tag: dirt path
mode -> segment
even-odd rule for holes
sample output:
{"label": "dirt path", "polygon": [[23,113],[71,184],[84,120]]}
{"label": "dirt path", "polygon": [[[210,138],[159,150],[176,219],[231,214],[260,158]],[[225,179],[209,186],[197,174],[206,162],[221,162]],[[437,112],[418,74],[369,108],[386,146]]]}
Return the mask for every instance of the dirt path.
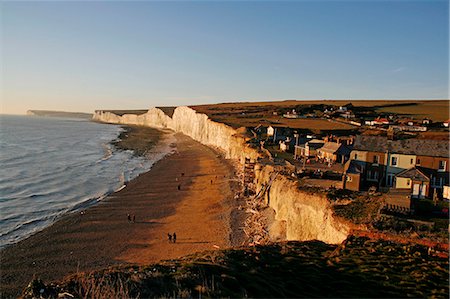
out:
{"label": "dirt path", "polygon": [[[233,171],[229,163],[219,158],[214,151],[181,134],[176,135],[178,152],[156,163],[151,170],[132,181],[121,191],[111,195],[103,202],[81,213],[66,216],[50,227],[24,240],[1,251],[0,261],[1,265],[0,281],[2,298],[17,295],[35,275],[47,281],[60,279],[65,276],[80,271],[88,271],[121,263],[133,263],[144,264],[163,259],[168,259],[208,249],[215,249],[214,245],[224,248],[230,245],[230,217],[231,207],[234,203],[229,181]],[[178,236],[176,244],[170,244],[167,240],[167,235],[176,231]],[[128,222],[127,213],[136,216],[136,223]]]}

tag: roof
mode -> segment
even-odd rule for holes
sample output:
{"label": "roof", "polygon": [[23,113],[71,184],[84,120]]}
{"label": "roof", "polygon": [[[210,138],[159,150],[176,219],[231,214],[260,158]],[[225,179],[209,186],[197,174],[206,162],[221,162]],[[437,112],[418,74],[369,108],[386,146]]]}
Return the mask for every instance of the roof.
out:
{"label": "roof", "polygon": [[401,172],[396,175],[396,177],[407,178],[418,181],[426,181],[426,182],[430,181],[430,177],[426,175],[426,174],[417,168],[415,167],[408,169]]}
{"label": "roof", "polygon": [[313,139],[307,142],[310,143],[325,143],[325,141],[323,140],[317,139]]}
{"label": "roof", "polygon": [[342,144],[334,142],[326,142],[322,148],[320,148],[320,152],[321,151],[334,154],[346,155],[350,154],[351,150],[351,148]]}
{"label": "roof", "polygon": [[436,140],[416,139],[394,140],[388,140],[386,137],[378,136],[359,135],[356,136],[353,149],[356,150],[376,152],[387,152],[401,154],[405,154],[421,156],[443,157],[448,158],[450,157],[449,150],[449,144],[448,140]]}
{"label": "roof", "polygon": [[364,171],[364,162],[355,160],[349,160],[346,164],[345,166],[346,170],[345,172],[347,173],[354,174],[362,174]]}
{"label": "roof", "polygon": [[333,142],[326,142],[320,149],[320,151],[325,152],[332,153],[336,153],[341,145],[341,144]]}

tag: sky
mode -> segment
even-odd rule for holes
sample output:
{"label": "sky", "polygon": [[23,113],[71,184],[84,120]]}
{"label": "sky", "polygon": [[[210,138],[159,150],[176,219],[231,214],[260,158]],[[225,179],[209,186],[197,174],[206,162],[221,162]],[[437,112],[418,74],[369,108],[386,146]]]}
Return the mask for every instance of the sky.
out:
{"label": "sky", "polygon": [[91,112],[97,109],[144,109],[156,106],[173,106],[225,102],[299,99],[449,99],[449,2],[444,0],[340,1],[322,1],[49,1],[0,1],[1,113],[23,114],[29,109],[37,109]]}

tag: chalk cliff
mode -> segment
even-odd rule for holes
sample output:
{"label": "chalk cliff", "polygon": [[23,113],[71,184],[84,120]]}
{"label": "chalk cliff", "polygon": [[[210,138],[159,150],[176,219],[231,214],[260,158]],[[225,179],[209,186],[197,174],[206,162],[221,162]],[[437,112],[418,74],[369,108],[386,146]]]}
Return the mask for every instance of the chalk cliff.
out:
{"label": "chalk cliff", "polygon": [[[333,215],[331,204],[323,193],[311,193],[301,190],[296,181],[282,175],[277,175],[266,192],[264,198],[265,202],[275,211],[275,219],[269,230],[270,237],[273,241],[282,240],[298,240],[302,241],[313,240],[318,240],[332,244],[336,244],[340,243],[347,238],[350,230],[347,225],[338,221]],[[269,183],[277,171],[272,166],[268,165],[256,169],[255,174],[255,179],[257,190],[260,190]]]}
{"label": "chalk cliff", "polygon": [[68,118],[90,119],[94,116],[90,113],[76,112],[54,111],[44,110],[29,110],[26,113],[27,115],[32,116],[55,117],[66,118]]}
{"label": "chalk cliff", "polygon": [[[330,205],[324,194],[309,194],[299,189],[296,183],[285,176],[279,175],[272,183],[265,196],[267,203],[275,212],[275,220],[269,232],[270,236],[273,240],[311,240],[315,239],[329,243],[340,243],[346,238],[350,229],[347,225],[341,223],[333,217]],[[167,128],[184,134],[203,144],[216,148],[224,152],[226,158],[242,161],[247,157],[255,160],[262,155],[258,150],[250,147],[246,143],[248,138],[243,133],[224,124],[215,122],[209,119],[207,115],[199,113],[188,107],[177,107],[171,118],[160,109],[152,108],[146,113],[141,115],[127,114],[120,116],[110,112],[96,111],[93,117],[94,120],[107,123],[139,125],[160,128]],[[255,173],[255,182],[258,190],[269,184],[271,176],[274,172],[274,168],[269,165],[258,164]]]}
{"label": "chalk cliff", "polygon": [[96,111],[92,120],[109,123],[139,125],[160,128],[167,128],[184,134],[203,144],[217,148],[225,153],[225,158],[242,160],[246,157],[257,159],[260,155],[257,151],[245,145],[247,138],[236,130],[224,124],[213,122],[204,114],[198,113],[194,110],[188,107],[182,106],[175,109],[172,118],[166,115],[162,110],[155,108],[151,108],[147,113],[139,115],[127,114],[120,116],[110,112]]}

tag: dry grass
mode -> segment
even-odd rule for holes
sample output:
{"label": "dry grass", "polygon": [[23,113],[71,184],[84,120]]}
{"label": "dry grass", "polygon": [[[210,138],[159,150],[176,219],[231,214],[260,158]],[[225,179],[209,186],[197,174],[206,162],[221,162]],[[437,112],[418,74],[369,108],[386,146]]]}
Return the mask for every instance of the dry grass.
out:
{"label": "dry grass", "polygon": [[144,298],[220,298],[224,297],[239,298],[247,297],[262,298],[284,297],[301,298],[326,298],[330,297],[349,298],[402,298],[406,297],[423,298],[448,298],[448,259],[429,255],[425,246],[395,243],[390,241],[376,241],[361,237],[350,237],[340,246],[326,244],[318,241],[277,243],[269,245],[200,253],[182,258],[142,267],[133,267],[127,266],[78,275],[70,277],[58,285],[40,285],[36,288],[28,287],[23,294],[25,298],[39,297],[39,288],[46,294],[57,294],[66,292],[78,298],[90,297],[101,298],[108,296],[115,298],[139,297]]}
{"label": "dry grass", "polygon": [[377,111],[382,112],[388,112],[407,115],[419,119],[427,117],[435,121],[444,121],[449,119],[449,100],[444,100],[442,101],[421,101],[417,102],[417,105],[385,107],[377,109]]}
{"label": "dry grass", "polygon": [[[224,103],[221,104],[190,106],[198,112],[206,114],[214,121],[221,122],[236,128],[243,126],[249,127],[256,126],[260,124],[282,126],[299,129],[308,129],[312,131],[329,130],[351,130],[356,128],[351,125],[336,122],[332,122],[322,119],[289,119],[283,118],[279,111],[286,111],[300,106],[305,107],[313,105],[327,105],[342,106],[350,103],[357,107],[364,107],[379,113],[384,112],[389,112],[412,116],[416,118],[428,117],[436,121],[442,121],[448,119],[449,105],[449,100],[424,101],[410,100],[395,101],[383,100],[353,100],[351,101],[345,100],[290,101],[268,102]],[[279,115],[274,115],[275,111]]]}

